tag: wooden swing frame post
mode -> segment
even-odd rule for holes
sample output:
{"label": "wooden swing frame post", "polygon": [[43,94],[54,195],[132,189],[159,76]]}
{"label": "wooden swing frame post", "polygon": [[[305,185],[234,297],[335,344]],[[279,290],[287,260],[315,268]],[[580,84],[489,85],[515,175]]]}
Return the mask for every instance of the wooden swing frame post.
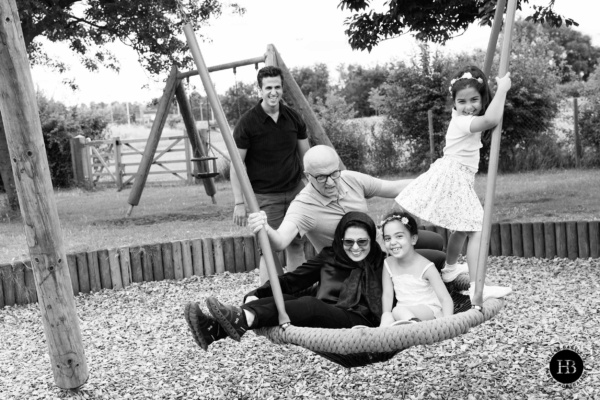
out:
{"label": "wooden swing frame post", "polygon": [[[248,205],[250,212],[259,212],[260,210],[238,150],[233,138],[230,128],[210,77],[209,72],[206,66],[193,30],[190,24],[186,23],[183,28],[186,38],[188,44],[207,95],[228,151],[230,155],[232,164],[238,177],[243,193]],[[279,324],[283,326],[289,324],[290,320],[285,310],[282,293],[268,236],[265,229],[261,229],[257,234],[259,242],[266,264],[273,295],[278,311]]]}
{"label": "wooden swing frame post", "polygon": [[[487,268],[487,263],[491,234],[491,227],[494,208],[494,203],[497,175],[502,127],[502,119],[499,124],[493,129],[492,133],[491,144],[484,209],[484,216],[477,268],[473,304],[480,307],[483,303],[483,290]],[[508,0],[508,5],[506,13],[504,35],[498,75],[500,77],[504,77],[508,71],[510,58],[512,34],[513,30],[517,0]],[[498,7],[496,11],[494,25],[500,20],[498,9],[502,10],[503,7]],[[490,51],[490,47],[488,47],[488,56],[484,67],[491,68],[491,60],[488,67],[488,60],[494,56],[489,57]]]}
{"label": "wooden swing frame post", "polygon": [[50,174],[43,138],[35,92],[18,12],[15,0],[4,1],[0,7],[0,38],[0,99],[0,109],[3,121],[30,255],[31,263],[52,371],[56,385],[63,389],[76,389],[86,382],[89,375],[75,303],[68,264]]}

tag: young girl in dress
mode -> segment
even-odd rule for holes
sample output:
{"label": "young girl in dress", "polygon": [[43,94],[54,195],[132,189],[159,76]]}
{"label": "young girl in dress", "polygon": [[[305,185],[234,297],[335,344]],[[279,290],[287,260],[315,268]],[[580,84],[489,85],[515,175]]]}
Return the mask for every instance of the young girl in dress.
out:
{"label": "young girl in dress", "polygon": [[[454,280],[460,273],[469,272],[471,284],[469,295],[473,297],[483,218],[483,209],[474,189],[474,177],[478,169],[481,144],[481,132],[492,129],[501,121],[506,95],[511,85],[509,73],[501,78],[497,78],[498,89],[492,101],[486,77],[478,67],[468,66],[458,71],[450,82],[449,90],[453,101],[452,118],[446,134],[446,145],[443,150],[444,156],[433,163],[428,171],[413,181],[397,196],[396,201],[408,212],[437,226],[444,227],[452,231],[447,247],[447,263],[442,272],[442,279],[447,282]],[[490,297],[504,297],[511,292],[511,287],[484,286],[483,300]],[[456,264],[466,236],[468,237],[467,260],[468,270],[464,265]]]}
{"label": "young girl in dress", "polygon": [[[382,314],[380,326],[386,326],[418,322],[453,315],[453,301],[434,264],[416,252],[414,246],[418,238],[418,232],[417,225],[413,217],[404,212],[392,212],[381,223],[383,239],[388,255],[384,262],[384,267],[382,273]],[[394,291],[397,302],[396,306],[392,309]]]}

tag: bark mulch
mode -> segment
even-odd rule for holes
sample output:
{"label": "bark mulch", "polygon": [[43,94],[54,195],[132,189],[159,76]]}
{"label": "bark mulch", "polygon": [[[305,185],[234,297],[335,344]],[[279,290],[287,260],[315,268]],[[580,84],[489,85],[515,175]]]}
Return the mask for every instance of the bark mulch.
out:
{"label": "bark mulch", "polygon": [[[347,370],[299,347],[274,345],[262,337],[249,332],[240,343],[228,339],[215,343],[205,353],[194,343],[183,317],[183,308],[187,301],[198,301],[206,312],[204,299],[212,294],[227,303],[240,303],[245,293],[258,285],[257,272],[137,284],[120,291],[105,291],[77,297],[76,301],[90,375],[88,382],[77,391],[61,390],[54,385],[38,305],[7,307],[0,310],[0,399],[283,399],[600,399],[600,363],[598,359],[600,336],[600,260],[530,259],[511,257],[490,257],[488,283],[510,284],[513,290],[504,307],[495,318],[457,338],[426,346],[417,346],[404,351],[388,362]],[[584,361],[585,373],[575,387],[563,388],[548,375],[549,360],[561,346],[575,347]]]}

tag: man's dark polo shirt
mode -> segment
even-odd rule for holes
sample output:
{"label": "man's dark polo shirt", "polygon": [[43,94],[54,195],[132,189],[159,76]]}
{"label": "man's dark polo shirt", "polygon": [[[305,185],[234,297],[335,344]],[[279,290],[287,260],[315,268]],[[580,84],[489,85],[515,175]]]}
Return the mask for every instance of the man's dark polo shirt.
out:
{"label": "man's dark polo shirt", "polygon": [[297,141],[307,138],[306,126],[300,115],[294,110],[280,102],[279,107],[279,115],[277,123],[264,111],[261,105],[262,99],[258,104],[243,115],[235,127],[233,135],[238,148],[247,150],[245,161],[248,175],[254,192],[260,194],[285,192],[294,189],[298,184],[301,178],[302,170],[297,150]]}

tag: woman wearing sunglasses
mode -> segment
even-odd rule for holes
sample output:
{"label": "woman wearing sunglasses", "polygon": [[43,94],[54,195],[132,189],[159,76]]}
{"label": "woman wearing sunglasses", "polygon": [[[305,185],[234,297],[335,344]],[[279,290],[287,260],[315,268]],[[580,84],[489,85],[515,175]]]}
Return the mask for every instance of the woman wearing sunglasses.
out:
{"label": "woman wearing sunglasses", "polygon": [[[376,227],[373,221],[367,214],[360,212],[350,212],[342,218],[336,229],[332,246],[324,248],[316,257],[300,266],[295,270],[278,277],[284,297],[286,311],[293,325],[307,327],[336,328],[351,328],[358,325],[373,327],[379,326],[382,309],[382,284],[381,280],[383,263],[386,256],[376,241]],[[211,316],[205,315],[196,303],[188,303],[185,309],[185,316],[195,340],[205,351],[213,341],[228,337],[238,341],[247,330],[278,325],[278,316],[269,281],[259,288],[245,295],[245,304],[240,307],[224,305],[213,297],[209,297],[206,303]],[[318,283],[316,294],[309,296],[298,296],[294,294],[313,287],[314,283]]]}

